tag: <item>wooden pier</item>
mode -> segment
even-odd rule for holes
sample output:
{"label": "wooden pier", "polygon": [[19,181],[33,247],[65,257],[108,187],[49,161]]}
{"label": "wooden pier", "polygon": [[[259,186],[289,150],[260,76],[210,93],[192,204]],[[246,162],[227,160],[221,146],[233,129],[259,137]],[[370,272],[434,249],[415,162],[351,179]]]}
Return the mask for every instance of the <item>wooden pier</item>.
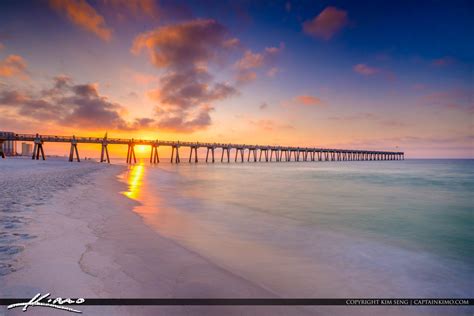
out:
{"label": "wooden pier", "polygon": [[179,148],[186,147],[190,149],[189,163],[199,163],[198,148],[207,148],[205,162],[215,163],[215,150],[221,150],[221,162],[230,162],[232,149],[235,153],[234,162],[262,162],[281,162],[300,161],[304,162],[311,161],[369,161],[392,160],[404,160],[404,152],[339,149],[308,147],[280,146],[252,145],[240,144],[208,143],[153,140],[136,139],[108,138],[107,134],[103,137],[86,137],[28,134],[0,133],[0,157],[5,158],[2,148],[3,142],[12,141],[34,142],[33,159],[46,159],[44,148],[44,144],[50,142],[71,144],[70,150],[69,161],[80,161],[78,144],[98,144],[102,147],[100,162],[110,162],[108,145],[127,145],[128,148],[126,162],[130,164],[136,163],[135,146],[140,145],[150,146],[150,163],[155,164],[160,162],[158,148],[163,147],[171,148],[171,163],[181,163]]}

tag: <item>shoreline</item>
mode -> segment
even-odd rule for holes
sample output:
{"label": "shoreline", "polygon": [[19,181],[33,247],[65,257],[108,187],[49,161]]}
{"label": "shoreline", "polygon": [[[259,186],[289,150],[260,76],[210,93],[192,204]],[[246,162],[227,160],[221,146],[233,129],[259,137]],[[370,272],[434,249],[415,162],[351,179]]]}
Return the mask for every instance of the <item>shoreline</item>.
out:
{"label": "shoreline", "polygon": [[[273,281],[250,274],[243,267],[228,265],[201,247],[178,240],[157,229],[141,214],[135,210],[148,206],[124,195],[130,187],[122,179],[128,167],[121,165],[101,165],[100,169],[90,174],[87,181],[56,192],[46,205],[41,205],[35,210],[37,217],[28,227],[28,231],[40,237],[29,241],[25,249],[19,256],[24,265],[20,270],[0,278],[5,286],[0,292],[2,297],[32,297],[37,293],[51,292],[52,296],[71,297],[124,298],[158,297],[169,298],[204,298],[288,297],[299,296],[297,291],[286,292],[278,285],[289,276],[280,275]],[[240,314],[247,312],[272,315],[279,314],[303,314],[307,312],[327,315],[348,313],[348,307],[207,307],[200,306],[154,307],[91,307],[85,306],[80,308],[87,315],[98,315],[106,313],[124,315],[144,314],[154,315],[159,311],[168,314]],[[351,314],[364,315],[370,312],[381,312],[390,315],[442,312],[452,313],[452,309],[439,308],[435,310],[422,307],[411,309],[396,307],[372,307],[350,310]],[[173,197],[162,191],[163,207],[160,211],[177,221],[187,218],[167,211],[174,207],[165,203]],[[316,284],[331,285],[333,290],[340,291],[331,284],[331,277],[324,273],[320,275],[307,275],[315,280]],[[323,258],[317,260],[319,271],[328,272],[328,261]],[[230,235],[221,242],[237,245],[240,241]],[[278,273],[278,267],[274,268],[272,261],[262,262],[271,271]],[[266,214],[260,214],[254,219],[266,226]],[[284,261],[290,267],[298,267],[298,262],[290,259]],[[52,315],[50,310],[34,310],[40,315]],[[233,223],[216,221],[217,227],[224,227]],[[244,243],[240,247],[243,252],[252,244]],[[15,316],[20,310],[7,311]],[[212,218],[212,210],[204,218]],[[186,213],[186,204],[180,209]],[[172,176],[180,178],[179,173]],[[163,174],[169,171],[159,170]],[[289,254],[282,253],[281,258]],[[169,226],[171,230],[177,227]]]}

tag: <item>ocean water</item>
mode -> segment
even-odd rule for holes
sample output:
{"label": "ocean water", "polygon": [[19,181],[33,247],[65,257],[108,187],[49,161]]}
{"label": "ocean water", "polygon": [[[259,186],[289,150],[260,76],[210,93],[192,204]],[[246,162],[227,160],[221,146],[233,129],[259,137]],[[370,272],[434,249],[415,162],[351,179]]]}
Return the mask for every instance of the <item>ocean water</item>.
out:
{"label": "ocean water", "polygon": [[474,160],[405,160],[401,161],[385,161],[258,163],[173,164],[165,163],[153,166],[144,161],[132,166],[120,178],[130,186],[125,195],[141,203],[134,209],[156,232],[197,253],[220,267],[258,284],[282,296],[291,297],[472,297],[474,293]]}

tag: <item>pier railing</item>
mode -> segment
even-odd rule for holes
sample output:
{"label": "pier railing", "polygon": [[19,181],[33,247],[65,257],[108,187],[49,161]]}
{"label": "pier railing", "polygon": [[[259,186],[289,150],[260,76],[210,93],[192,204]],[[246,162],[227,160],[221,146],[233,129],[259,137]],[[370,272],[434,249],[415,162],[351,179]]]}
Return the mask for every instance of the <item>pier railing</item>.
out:
{"label": "pier railing", "polygon": [[45,159],[43,144],[48,142],[71,143],[69,161],[79,160],[78,144],[82,143],[91,144],[98,144],[102,145],[101,162],[110,162],[108,151],[108,145],[117,144],[128,146],[127,163],[136,162],[135,145],[146,145],[151,147],[150,163],[160,163],[158,152],[158,147],[171,147],[171,162],[180,163],[179,147],[190,147],[189,162],[198,162],[197,148],[207,148],[205,162],[215,162],[215,149],[221,149],[221,162],[230,162],[231,150],[235,152],[235,161],[245,162],[245,151],[247,151],[247,161],[263,161],[274,161],[280,162],[287,161],[342,161],[365,160],[404,160],[404,152],[340,149],[313,147],[304,147],[269,145],[196,142],[189,142],[141,139],[108,138],[107,134],[103,137],[63,136],[54,135],[22,134],[7,132],[0,132],[0,154],[4,159],[1,143],[6,142],[24,141],[34,143],[32,159]]}

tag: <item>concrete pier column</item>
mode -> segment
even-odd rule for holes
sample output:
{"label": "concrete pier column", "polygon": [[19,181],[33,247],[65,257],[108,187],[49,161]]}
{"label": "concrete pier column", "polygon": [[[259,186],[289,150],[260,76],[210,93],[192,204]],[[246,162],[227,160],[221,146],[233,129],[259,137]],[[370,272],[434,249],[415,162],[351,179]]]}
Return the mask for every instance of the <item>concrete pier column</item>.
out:
{"label": "concrete pier column", "polygon": [[128,145],[127,159],[127,163],[130,164],[132,163],[132,158],[133,160],[133,162],[136,163],[136,157],[134,149],[135,144],[132,138],[132,140]]}
{"label": "concrete pier column", "polygon": [[78,155],[77,141],[74,135],[73,136],[71,140],[71,145],[70,150],[69,161],[72,162],[74,161],[74,157],[76,154],[77,161],[80,162],[79,153]]}
{"label": "concrete pier column", "polygon": [[44,144],[42,137],[37,134],[36,135],[34,142],[34,149],[32,157],[33,161],[34,159],[39,160],[40,155],[41,153],[42,160],[45,160],[45,157],[43,147],[43,142]]}
{"label": "concrete pier column", "polygon": [[110,163],[110,159],[108,151],[107,133],[106,133],[102,141],[101,146],[101,155],[100,162],[105,162]]}

